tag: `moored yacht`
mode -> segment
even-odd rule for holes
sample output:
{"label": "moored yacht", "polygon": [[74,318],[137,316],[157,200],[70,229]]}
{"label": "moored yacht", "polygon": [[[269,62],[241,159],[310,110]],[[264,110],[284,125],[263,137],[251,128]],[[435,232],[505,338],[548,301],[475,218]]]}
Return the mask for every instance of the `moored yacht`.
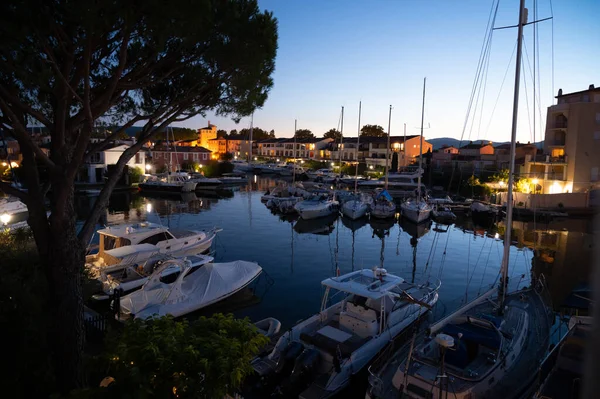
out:
{"label": "moored yacht", "polygon": [[370,212],[371,216],[377,218],[382,219],[391,218],[395,217],[396,213],[396,205],[393,199],[389,193],[384,189],[376,189],[374,202],[371,206],[371,210]]}
{"label": "moored yacht", "polygon": [[98,253],[86,256],[86,267],[94,278],[100,278],[100,274],[103,269],[120,265],[130,265],[134,263],[144,261],[157,254],[168,254],[175,255],[190,252],[200,253],[209,250],[216,235],[219,230],[215,229],[208,231],[171,230],[164,226],[155,223],[144,222],[136,224],[125,224],[107,227],[98,231],[99,239],[99,248]]}
{"label": "moored yacht", "polygon": [[182,172],[168,172],[165,174],[149,176],[144,182],[139,184],[139,188],[142,192],[146,191],[153,192],[172,192],[174,193],[189,192],[195,191],[197,183],[191,180],[189,174]]}
{"label": "moored yacht", "polygon": [[399,277],[389,274],[384,269],[375,268],[371,270],[362,270],[327,279],[322,282],[325,289],[320,312],[296,325],[283,334],[270,354],[253,362],[254,369],[262,378],[267,389],[278,391],[286,397],[315,398],[329,397],[349,384],[351,376],[359,372],[381,350],[394,338],[427,312],[437,301],[439,284],[414,285]]}
{"label": "moored yacht", "polygon": [[407,200],[401,204],[402,217],[406,218],[414,223],[420,223],[425,221],[429,219],[431,214],[432,208],[427,202],[422,199],[419,198],[415,199],[411,199]]}
{"label": "moored yacht", "polygon": [[298,202],[294,206],[294,208],[301,218],[306,219],[313,219],[327,216],[338,212],[339,208],[339,202],[334,199],[324,199],[317,197]]}

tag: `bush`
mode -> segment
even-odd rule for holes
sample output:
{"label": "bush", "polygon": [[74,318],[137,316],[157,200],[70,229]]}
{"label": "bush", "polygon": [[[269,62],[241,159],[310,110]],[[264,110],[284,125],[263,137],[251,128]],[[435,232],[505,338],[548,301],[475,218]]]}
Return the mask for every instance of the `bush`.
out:
{"label": "bush", "polygon": [[136,167],[130,167],[132,168],[128,168],[129,180],[130,183],[140,183],[142,180],[143,176],[143,172],[140,168]]}
{"label": "bush", "polygon": [[233,154],[228,152],[220,155],[219,159],[224,161],[228,161],[232,160],[234,156],[233,155]]}
{"label": "bush", "polygon": [[[231,315],[217,314],[209,318],[203,316],[194,321],[175,321],[169,316],[156,319],[129,321],[120,334],[111,334],[107,340],[106,352],[91,363],[100,373],[99,378],[110,377],[114,381],[106,388],[94,388],[86,390],[76,397],[135,398],[159,397],[196,398],[222,398],[227,394],[232,394],[239,388],[245,377],[254,371],[249,363],[269,340],[261,334],[245,319],[236,319]],[[91,386],[97,387],[101,381],[91,381]]]}
{"label": "bush", "polygon": [[199,169],[199,163],[191,161],[186,161],[182,163],[181,168],[182,170],[192,172],[197,172]]}
{"label": "bush", "polygon": [[46,339],[48,320],[46,306],[47,288],[45,276],[39,260],[38,254],[29,229],[20,229],[12,233],[8,231],[0,229],[0,256],[2,267],[2,278],[0,278],[0,325],[2,325],[2,336],[4,341],[3,354],[4,359],[0,379],[3,388],[3,397],[11,398],[26,397],[48,397],[53,390],[53,376],[49,350]]}
{"label": "bush", "polygon": [[302,166],[308,169],[316,170],[321,169],[328,168],[329,166],[328,162],[322,161],[311,160],[307,160]]}
{"label": "bush", "polygon": [[213,160],[211,160],[203,166],[202,171],[206,177],[217,177],[221,176],[225,173],[231,173],[234,168],[233,164],[229,162],[220,162]]}

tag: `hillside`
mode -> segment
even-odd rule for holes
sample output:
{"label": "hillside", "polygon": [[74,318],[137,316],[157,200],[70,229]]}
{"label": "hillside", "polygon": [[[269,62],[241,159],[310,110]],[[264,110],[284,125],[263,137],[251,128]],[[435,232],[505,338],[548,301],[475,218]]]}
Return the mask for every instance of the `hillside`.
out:
{"label": "hillside", "polygon": [[[443,146],[453,146],[458,148],[460,144],[464,146],[469,143],[466,139],[461,143],[458,139],[447,137],[442,138],[438,138],[430,139],[426,140],[433,145],[434,150],[441,148]],[[501,145],[509,143],[507,142],[494,142],[493,144],[495,147]],[[540,149],[543,148],[543,141],[535,143]],[[478,140],[475,142],[487,141],[489,140]]]}

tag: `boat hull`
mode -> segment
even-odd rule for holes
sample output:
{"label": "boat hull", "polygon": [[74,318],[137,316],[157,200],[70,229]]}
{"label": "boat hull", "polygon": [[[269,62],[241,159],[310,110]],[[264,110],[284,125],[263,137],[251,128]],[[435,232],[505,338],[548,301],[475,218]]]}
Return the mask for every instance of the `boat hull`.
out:
{"label": "boat hull", "polygon": [[342,207],[342,214],[350,219],[355,220],[363,217],[367,214],[369,207],[366,203],[359,201],[353,200],[355,201],[349,201],[345,203]]}
{"label": "boat hull", "polygon": [[313,219],[324,217],[328,216],[337,212],[339,207],[337,202],[331,201],[326,202],[322,202],[315,204],[306,204],[307,200],[296,204],[295,208],[301,218],[308,220]]}

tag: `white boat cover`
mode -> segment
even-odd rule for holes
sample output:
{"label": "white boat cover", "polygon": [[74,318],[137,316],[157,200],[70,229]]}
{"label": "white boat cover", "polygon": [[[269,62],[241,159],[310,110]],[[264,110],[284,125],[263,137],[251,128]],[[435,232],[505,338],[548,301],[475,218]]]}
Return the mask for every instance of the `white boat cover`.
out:
{"label": "white boat cover", "polygon": [[[211,263],[194,270],[192,262],[182,259],[178,259],[173,261],[167,262],[160,268],[155,271],[148,281],[141,289],[123,297],[121,301],[121,313],[128,315],[133,315],[137,318],[146,318],[156,315],[162,316],[169,314],[175,317],[181,316],[215,303],[232,295],[251,283],[262,272],[262,268],[256,263],[239,260],[227,263]],[[175,281],[169,284],[161,282],[161,274],[165,269],[171,267],[180,267],[182,271]]]}
{"label": "white boat cover", "polygon": [[143,244],[129,245],[105,251],[105,253],[115,258],[122,259],[122,260],[132,255],[137,255],[144,252],[159,252],[158,246],[148,243]]}

